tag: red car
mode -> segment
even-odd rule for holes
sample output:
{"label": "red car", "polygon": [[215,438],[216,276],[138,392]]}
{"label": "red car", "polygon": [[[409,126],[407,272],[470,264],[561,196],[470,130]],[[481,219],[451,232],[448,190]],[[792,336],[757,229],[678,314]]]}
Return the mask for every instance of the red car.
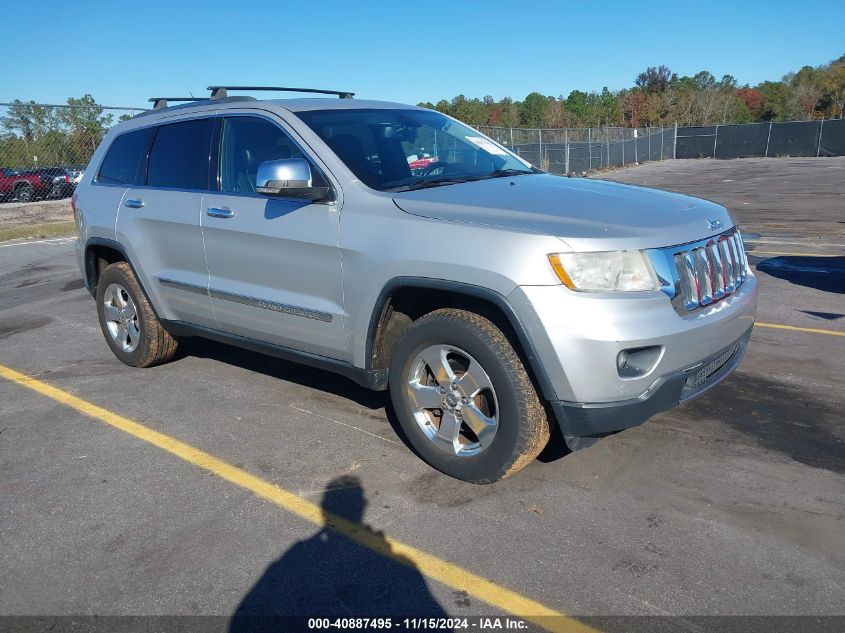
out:
{"label": "red car", "polygon": [[47,188],[47,186],[37,174],[32,172],[24,172],[22,173],[10,168],[2,168],[0,171],[0,200],[8,200],[16,198],[22,202],[28,202],[34,200],[37,194],[42,195]]}
{"label": "red car", "polygon": [[416,175],[421,172],[430,165],[436,163],[439,159],[426,154],[419,155],[415,155],[415,160],[409,160],[408,164],[412,173]]}

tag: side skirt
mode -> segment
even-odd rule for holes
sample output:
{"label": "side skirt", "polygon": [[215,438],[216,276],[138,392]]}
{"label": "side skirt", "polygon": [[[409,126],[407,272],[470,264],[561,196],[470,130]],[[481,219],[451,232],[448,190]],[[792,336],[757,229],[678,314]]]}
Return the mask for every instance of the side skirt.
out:
{"label": "side skirt", "polygon": [[368,370],[357,367],[347,362],[293,349],[271,344],[253,339],[191,324],[183,321],[162,321],[162,325],[174,336],[193,336],[208,339],[293,362],[328,371],[344,376],[369,389],[380,391],[386,390],[388,373],[386,369],[380,370]]}

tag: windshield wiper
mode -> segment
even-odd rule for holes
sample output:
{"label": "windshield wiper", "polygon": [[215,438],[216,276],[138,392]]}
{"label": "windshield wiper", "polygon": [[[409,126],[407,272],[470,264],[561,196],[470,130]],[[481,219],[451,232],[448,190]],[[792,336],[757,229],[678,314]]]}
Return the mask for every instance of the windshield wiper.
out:
{"label": "windshield wiper", "polygon": [[511,168],[509,169],[498,169],[485,176],[489,178],[505,177],[519,175],[525,175],[533,173],[538,173],[532,170],[524,170]]}
{"label": "windshield wiper", "polygon": [[410,191],[451,184],[470,182],[467,178],[447,177],[445,178],[441,178],[429,180],[423,180],[401,187],[394,189],[394,191]]}
{"label": "windshield wiper", "polygon": [[391,189],[392,191],[399,192],[417,190],[451,184],[472,182],[480,180],[521,175],[526,175],[534,173],[543,173],[538,170],[499,169],[489,173],[464,177],[446,177],[427,180],[422,180],[406,185]]}
{"label": "windshield wiper", "polygon": [[466,179],[468,181],[476,181],[488,179],[508,177],[522,175],[526,175],[536,173],[543,173],[535,170],[525,170],[511,168],[507,169],[498,169],[486,174],[480,174],[472,176]]}

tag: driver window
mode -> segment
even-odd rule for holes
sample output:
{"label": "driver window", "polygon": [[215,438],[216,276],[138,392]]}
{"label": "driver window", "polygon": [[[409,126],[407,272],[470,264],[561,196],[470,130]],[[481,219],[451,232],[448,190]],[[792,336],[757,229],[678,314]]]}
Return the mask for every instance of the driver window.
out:
{"label": "driver window", "polygon": [[[258,167],[263,161],[291,158],[307,158],[285,132],[281,128],[269,121],[261,118],[245,117],[229,117],[224,119],[220,166],[220,188],[221,192],[244,193],[255,193],[255,186]],[[320,179],[319,173],[312,164],[312,172],[315,183]]]}

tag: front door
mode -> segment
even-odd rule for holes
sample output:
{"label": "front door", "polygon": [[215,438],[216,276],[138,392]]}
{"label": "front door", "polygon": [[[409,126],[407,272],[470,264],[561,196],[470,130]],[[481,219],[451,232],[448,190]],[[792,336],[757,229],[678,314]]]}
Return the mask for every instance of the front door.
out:
{"label": "front door", "polygon": [[209,276],[209,290],[215,314],[221,330],[248,338],[337,359],[348,360],[344,337],[341,268],[337,244],[338,212],[335,204],[309,202],[301,199],[269,197],[255,193],[255,179],[259,163],[269,160],[297,157],[311,161],[315,183],[324,178],[310,159],[276,121],[257,115],[233,115],[223,118],[219,157],[219,192],[206,194],[203,199],[201,219]]}

